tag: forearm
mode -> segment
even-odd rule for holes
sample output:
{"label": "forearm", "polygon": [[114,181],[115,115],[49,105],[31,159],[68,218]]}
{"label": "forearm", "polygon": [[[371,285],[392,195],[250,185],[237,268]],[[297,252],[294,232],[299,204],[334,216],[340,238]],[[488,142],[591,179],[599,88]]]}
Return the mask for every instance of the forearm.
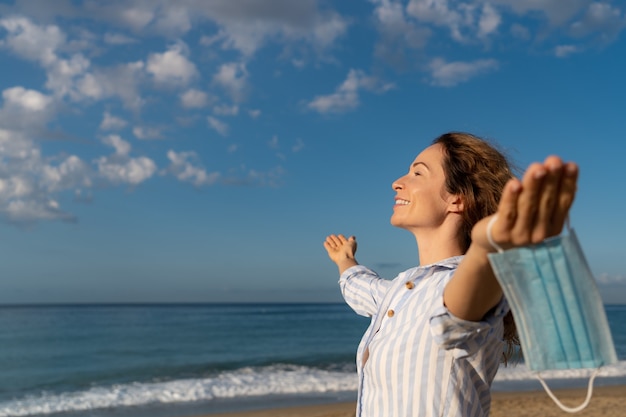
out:
{"label": "forearm", "polygon": [[450,312],[455,316],[462,319],[472,321],[480,321],[500,300],[502,296],[502,290],[494,274],[488,259],[486,250],[478,245],[471,245],[462,261],[444,291],[444,303]]}
{"label": "forearm", "polygon": [[335,261],[339,271],[339,275],[343,274],[347,269],[354,266],[359,265],[355,258],[351,257],[349,257],[338,260]]}

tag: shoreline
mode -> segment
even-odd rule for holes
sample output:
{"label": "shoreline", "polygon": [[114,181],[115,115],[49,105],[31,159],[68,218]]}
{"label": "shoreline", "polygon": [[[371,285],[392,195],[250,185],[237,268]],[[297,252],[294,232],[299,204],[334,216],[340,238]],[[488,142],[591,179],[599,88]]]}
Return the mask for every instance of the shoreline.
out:
{"label": "shoreline", "polygon": [[[491,417],[528,417],[532,416],[553,417],[561,417],[568,414],[562,411],[543,390],[535,390],[531,391],[496,391],[492,393],[492,402]],[[267,408],[250,411],[198,415],[194,417],[354,417],[355,404],[353,401],[332,403],[274,408]],[[595,386],[589,406],[575,415],[586,417],[622,417],[626,415],[626,385]],[[585,400],[587,393],[586,388],[566,388],[553,391],[563,404],[570,407],[578,406]]]}

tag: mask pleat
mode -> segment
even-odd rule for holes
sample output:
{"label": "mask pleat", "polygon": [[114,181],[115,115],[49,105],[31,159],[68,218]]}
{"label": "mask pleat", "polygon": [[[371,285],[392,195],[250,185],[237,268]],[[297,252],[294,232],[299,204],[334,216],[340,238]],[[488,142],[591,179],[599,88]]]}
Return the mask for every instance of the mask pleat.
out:
{"label": "mask pleat", "polygon": [[589,336],[581,303],[581,298],[579,293],[580,289],[576,287],[576,281],[572,279],[573,275],[565,253],[563,243],[568,238],[563,238],[552,241],[548,243],[548,250],[551,256],[554,270],[553,275],[559,284],[564,302],[562,314],[566,316],[569,323],[568,337],[566,342],[568,354],[567,365],[563,368],[573,368],[582,367],[584,362],[591,358],[592,352],[589,341]]}

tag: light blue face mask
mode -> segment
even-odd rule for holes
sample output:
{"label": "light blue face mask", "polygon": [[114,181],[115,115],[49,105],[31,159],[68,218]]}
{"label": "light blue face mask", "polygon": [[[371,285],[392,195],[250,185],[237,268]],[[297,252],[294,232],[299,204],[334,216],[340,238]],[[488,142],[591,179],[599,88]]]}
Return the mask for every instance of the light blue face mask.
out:
{"label": "light blue face mask", "polygon": [[[490,232],[497,216],[493,216],[487,227],[487,236],[492,246],[499,251],[487,256],[511,308],[515,320],[525,362],[531,371],[535,371],[545,390],[561,409],[568,412],[579,412],[587,406],[591,398],[594,379],[600,367],[617,363],[617,357],[606,315],[596,284],[574,232],[567,224],[568,235],[551,238],[535,245],[504,250],[493,241]],[[574,408],[565,407],[552,393],[538,372],[547,370],[576,369],[594,368],[589,382],[587,397],[584,403]]]}

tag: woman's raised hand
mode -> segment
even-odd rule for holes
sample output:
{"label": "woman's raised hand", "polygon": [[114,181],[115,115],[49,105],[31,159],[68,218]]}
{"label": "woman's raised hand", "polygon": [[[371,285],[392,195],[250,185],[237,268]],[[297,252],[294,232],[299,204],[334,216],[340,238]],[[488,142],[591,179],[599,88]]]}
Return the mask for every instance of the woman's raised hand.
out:
{"label": "woman's raised hand", "polygon": [[355,258],[357,247],[356,237],[352,236],[348,238],[341,234],[337,235],[328,235],[323,244],[323,245],[327,252],[330,259],[335,262],[341,274],[347,269],[358,264]]}
{"label": "woman's raised hand", "polygon": [[[578,168],[576,164],[572,162],[565,163],[557,156],[548,156],[543,163],[534,163],[529,166],[521,180],[513,179],[506,184],[499,205],[491,232],[492,240],[504,249],[538,243],[549,237],[560,234],[573,202],[577,188]],[[489,251],[495,250],[489,242],[487,236],[487,225],[493,216],[489,216],[476,224],[472,232],[472,241]]]}

